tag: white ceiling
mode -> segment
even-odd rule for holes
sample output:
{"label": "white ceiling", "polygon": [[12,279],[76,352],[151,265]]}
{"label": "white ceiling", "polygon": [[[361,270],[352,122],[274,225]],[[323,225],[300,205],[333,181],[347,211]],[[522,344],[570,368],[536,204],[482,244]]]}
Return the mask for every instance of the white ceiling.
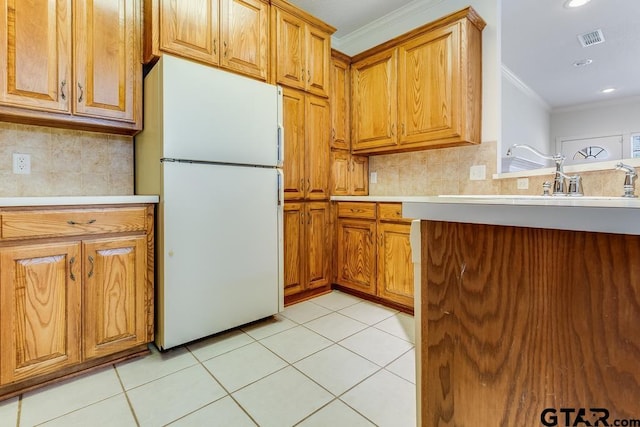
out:
{"label": "white ceiling", "polygon": [[[573,9],[563,8],[564,0],[495,0],[502,3],[503,63],[523,82],[538,94],[550,107],[555,108],[619,97],[640,95],[640,0],[593,0],[584,7]],[[374,21],[397,10],[426,0],[288,0],[293,4],[337,28],[334,37],[339,40],[358,30],[363,30]],[[583,49],[576,36],[599,28],[604,32],[605,43]],[[591,58],[594,62],[587,67],[577,68],[573,66],[574,61]],[[617,87],[618,91],[606,96],[601,95],[598,90],[609,86]]]}

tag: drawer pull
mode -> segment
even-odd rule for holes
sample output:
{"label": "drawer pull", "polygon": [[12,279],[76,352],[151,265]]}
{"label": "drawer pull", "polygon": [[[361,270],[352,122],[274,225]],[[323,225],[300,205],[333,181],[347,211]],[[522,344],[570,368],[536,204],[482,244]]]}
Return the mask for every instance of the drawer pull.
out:
{"label": "drawer pull", "polygon": [[73,272],[73,267],[75,263],[75,257],[71,257],[71,258],[69,261],[70,278],[72,281],[76,281],[75,275]]}
{"label": "drawer pull", "polygon": [[94,259],[92,256],[88,256],[88,258],[90,265],[90,271],[88,272],[88,276],[90,279],[93,275],[94,269]]}
{"label": "drawer pull", "polygon": [[96,219],[90,219],[90,220],[84,223],[78,222],[72,220],[68,220],[67,223],[71,225],[87,225],[92,224],[96,222]]}
{"label": "drawer pull", "polygon": [[351,208],[351,212],[356,213],[358,213],[365,212],[361,209]]}

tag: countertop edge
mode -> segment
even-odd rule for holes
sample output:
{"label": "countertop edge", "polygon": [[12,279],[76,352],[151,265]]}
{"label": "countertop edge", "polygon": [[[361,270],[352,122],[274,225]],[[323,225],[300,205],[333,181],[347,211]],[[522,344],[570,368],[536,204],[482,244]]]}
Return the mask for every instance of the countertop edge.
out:
{"label": "countertop edge", "polygon": [[0,197],[0,208],[7,207],[21,207],[44,206],[102,205],[133,204],[154,204],[159,202],[159,195],[124,195],[122,196],[41,196],[19,197]]}

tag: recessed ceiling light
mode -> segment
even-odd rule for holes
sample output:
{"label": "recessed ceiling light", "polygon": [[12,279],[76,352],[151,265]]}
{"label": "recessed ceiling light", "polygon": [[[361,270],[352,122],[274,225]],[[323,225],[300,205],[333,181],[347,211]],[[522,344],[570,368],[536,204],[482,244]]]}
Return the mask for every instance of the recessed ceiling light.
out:
{"label": "recessed ceiling light", "polygon": [[607,94],[608,93],[614,92],[617,89],[610,87],[612,88],[606,88],[601,90],[601,93]]}
{"label": "recessed ceiling light", "polygon": [[567,0],[564,4],[565,9],[566,8],[575,8],[583,6],[590,2],[592,0]]}
{"label": "recessed ceiling light", "polygon": [[586,66],[592,63],[594,61],[591,59],[582,59],[574,62],[573,65],[576,67],[581,67]]}

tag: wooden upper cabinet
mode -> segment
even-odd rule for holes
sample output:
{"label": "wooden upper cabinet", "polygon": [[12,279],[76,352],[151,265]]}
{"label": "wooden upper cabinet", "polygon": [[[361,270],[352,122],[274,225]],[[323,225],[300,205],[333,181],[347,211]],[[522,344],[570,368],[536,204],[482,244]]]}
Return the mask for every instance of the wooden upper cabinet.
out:
{"label": "wooden upper cabinet", "polygon": [[80,243],[74,242],[10,247],[0,250],[0,314],[0,384],[6,384],[38,375],[51,373],[77,363],[82,359],[80,345],[82,274],[80,256],[81,252]]}
{"label": "wooden upper cabinet", "polygon": [[181,56],[186,56],[207,63],[215,65],[219,65],[219,7],[218,0],[160,0],[160,49]]}
{"label": "wooden upper cabinet", "polygon": [[75,76],[73,108],[74,114],[135,122],[140,117],[141,103],[136,98],[141,96],[141,89],[142,70],[137,32],[137,24],[138,14],[135,9],[136,2],[132,0],[76,0],[74,12],[74,64]]}
{"label": "wooden upper cabinet", "polygon": [[305,50],[305,23],[300,19],[290,14],[279,9],[275,8],[275,34],[276,68],[276,81],[284,85],[295,88],[305,90],[305,69],[306,65]]}
{"label": "wooden upper cabinet", "polygon": [[352,156],[349,151],[337,150],[331,150],[331,195],[368,195],[368,157],[362,156]]}
{"label": "wooden upper cabinet", "polygon": [[46,110],[69,112],[71,77],[71,0],[35,0],[31,1],[17,0],[0,0],[0,47],[0,103]]}
{"label": "wooden upper cabinet", "polygon": [[334,51],[331,62],[330,98],[331,106],[331,148],[346,150],[350,150],[351,146],[350,141],[350,122],[349,118],[350,114],[350,66],[348,58],[344,58]]}
{"label": "wooden upper cabinet", "polygon": [[405,151],[480,143],[481,135],[482,75],[481,31],[486,24],[471,7],[467,7],[356,56],[352,65],[352,89],[353,139],[352,144],[354,152],[365,154]]}
{"label": "wooden upper cabinet", "polygon": [[352,64],[352,109],[353,119],[352,123],[354,139],[351,144],[354,151],[359,151],[374,148],[395,146],[397,142],[397,131],[396,127],[397,119],[397,49],[393,49],[384,51]]}
{"label": "wooden upper cabinet", "polygon": [[266,80],[268,68],[268,21],[268,5],[260,0],[221,0],[221,63],[224,67],[242,72]]}
{"label": "wooden upper cabinet", "polygon": [[84,301],[83,305],[84,315],[84,358],[100,357],[118,352],[147,342],[146,319],[144,315],[146,308],[145,291],[146,269],[147,247],[146,236],[128,237],[91,240],[84,243]]}
{"label": "wooden upper cabinet", "polygon": [[307,91],[316,95],[324,97],[329,97],[330,61],[330,36],[336,29],[281,1],[272,1],[272,21],[273,31],[272,36],[273,50],[275,54],[275,64],[273,64],[276,82],[286,86]]}
{"label": "wooden upper cabinet", "polygon": [[328,97],[329,93],[330,69],[330,35],[323,31],[308,24],[306,30],[306,90],[311,93],[321,96]]}
{"label": "wooden upper cabinet", "polygon": [[462,80],[460,62],[460,47],[461,24],[458,23],[429,32],[399,47],[399,75],[403,77],[398,82],[399,86],[398,119],[400,130],[400,144],[410,144],[427,140],[440,141],[453,136],[461,135],[460,123],[464,116],[460,108],[462,91],[460,87]]}
{"label": "wooden upper cabinet", "polygon": [[0,108],[4,120],[67,127],[97,131],[102,130],[117,133],[133,133],[140,129],[142,114],[142,66],[140,60],[140,31],[139,16],[140,0],[0,0],[0,46],[0,60],[2,67],[0,74]]}

